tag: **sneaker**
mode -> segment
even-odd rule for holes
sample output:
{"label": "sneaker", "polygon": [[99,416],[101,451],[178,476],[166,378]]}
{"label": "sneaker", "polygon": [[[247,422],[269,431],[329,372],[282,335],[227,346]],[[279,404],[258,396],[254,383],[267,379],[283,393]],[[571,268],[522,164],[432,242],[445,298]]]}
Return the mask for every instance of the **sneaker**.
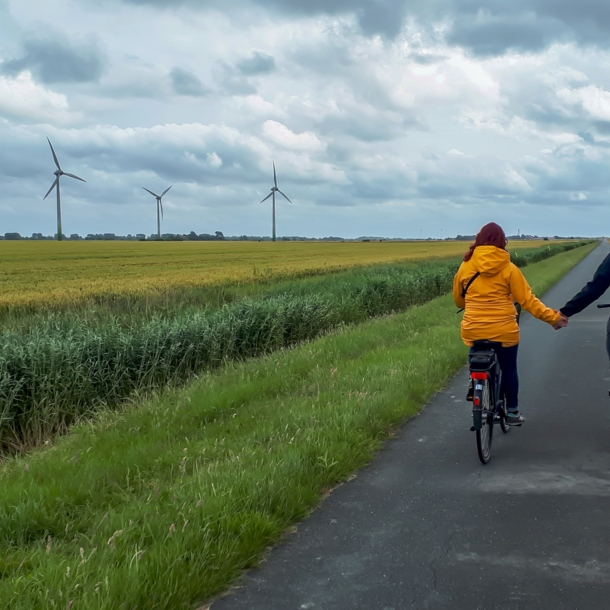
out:
{"label": "sneaker", "polygon": [[525,419],[521,416],[518,410],[516,411],[507,411],[506,416],[506,424],[513,426],[520,426],[524,423]]}

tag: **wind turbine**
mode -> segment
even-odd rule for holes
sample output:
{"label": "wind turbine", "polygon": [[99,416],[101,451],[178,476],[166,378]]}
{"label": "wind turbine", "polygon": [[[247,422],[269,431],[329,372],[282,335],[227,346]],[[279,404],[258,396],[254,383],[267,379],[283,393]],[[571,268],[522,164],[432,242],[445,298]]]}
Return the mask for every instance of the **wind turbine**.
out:
{"label": "wind turbine", "polygon": [[160,220],[163,216],[162,197],[171,189],[173,185],[171,185],[160,195],[158,195],[146,188],[141,187],[155,197],[157,202],[157,215],[158,235],[158,239],[161,239],[161,229]]}
{"label": "wind turbine", "polygon": [[63,175],[85,182],[85,180],[73,174],[64,172],[61,168],[57,157],[49,138],[47,137],[57,169],[54,173],[56,178],[43,200],[49,195],[54,188],[56,188],[57,194],[57,222],[58,226],[57,231],[58,241],[62,240],[61,210],[60,203],[60,177]]}
{"label": "wind turbine", "polygon": [[276,171],[274,162],[273,161],[274,181],[274,187],[271,188],[271,193],[260,202],[261,203],[268,199],[270,197],[272,197],[273,207],[272,220],[272,241],[276,241],[276,227],[275,204],[275,193],[278,192],[286,199],[291,203],[292,203],[290,199],[278,188],[277,183]]}

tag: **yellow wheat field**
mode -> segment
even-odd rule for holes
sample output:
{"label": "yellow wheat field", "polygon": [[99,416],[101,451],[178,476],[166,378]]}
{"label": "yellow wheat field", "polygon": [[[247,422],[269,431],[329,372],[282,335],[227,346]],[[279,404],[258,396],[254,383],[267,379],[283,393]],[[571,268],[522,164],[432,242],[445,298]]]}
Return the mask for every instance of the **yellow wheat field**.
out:
{"label": "yellow wheat field", "polygon": [[[396,261],[443,258],[462,254],[469,244],[463,242],[348,242],[344,243],[302,242],[107,242],[100,241],[56,242],[0,241],[0,308],[77,303],[95,297],[117,295],[143,295],[175,288],[248,282],[312,274],[366,265]],[[550,242],[529,241],[510,243],[509,248],[536,247]]]}

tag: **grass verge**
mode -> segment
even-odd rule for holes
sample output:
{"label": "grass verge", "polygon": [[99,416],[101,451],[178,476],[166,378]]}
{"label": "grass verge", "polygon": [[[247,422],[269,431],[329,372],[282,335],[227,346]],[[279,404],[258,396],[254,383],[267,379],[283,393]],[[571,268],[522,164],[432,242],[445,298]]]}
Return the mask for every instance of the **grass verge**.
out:
{"label": "grass verge", "polygon": [[[206,375],[185,390],[170,392],[131,411],[104,415],[97,423],[79,427],[52,447],[3,465],[1,472],[3,493],[0,499],[0,606],[17,610],[40,608],[101,609],[184,609],[224,588],[242,569],[254,564],[267,544],[277,539],[290,522],[303,517],[319,502],[320,493],[368,462],[392,429],[417,411],[465,361],[465,351],[458,334],[459,317],[448,295],[399,315],[390,316],[337,332],[310,343],[241,364],[231,364],[219,373]],[[547,289],[593,248],[589,247],[567,252],[527,268],[525,272],[537,293]]]}

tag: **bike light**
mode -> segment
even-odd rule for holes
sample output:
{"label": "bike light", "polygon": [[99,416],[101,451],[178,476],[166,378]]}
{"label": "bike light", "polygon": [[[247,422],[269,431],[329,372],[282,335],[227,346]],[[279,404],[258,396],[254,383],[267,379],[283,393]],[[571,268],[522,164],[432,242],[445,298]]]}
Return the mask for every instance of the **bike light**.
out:
{"label": "bike light", "polygon": [[479,380],[483,380],[487,379],[487,373],[485,372],[471,372],[471,379]]}
{"label": "bike light", "polygon": [[473,400],[473,405],[477,407],[480,406],[480,399],[477,397],[476,396]]}

